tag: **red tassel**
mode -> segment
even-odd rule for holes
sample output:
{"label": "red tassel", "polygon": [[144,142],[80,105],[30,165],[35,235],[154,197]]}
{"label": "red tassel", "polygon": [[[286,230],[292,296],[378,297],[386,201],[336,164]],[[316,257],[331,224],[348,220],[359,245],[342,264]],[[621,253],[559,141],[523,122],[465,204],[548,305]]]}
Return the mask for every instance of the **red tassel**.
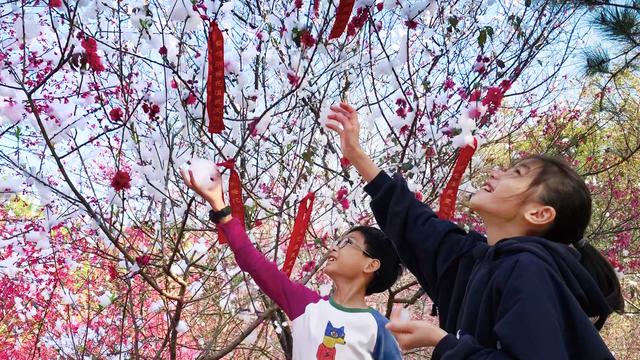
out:
{"label": "red tassel", "polygon": [[[241,224],[245,227],[245,217],[241,181],[239,175],[235,169],[233,158],[224,162],[216,164],[230,170],[229,191],[229,201],[230,203],[232,216],[240,220]],[[219,243],[223,244],[228,243],[222,232],[220,228],[218,231],[219,239]]]}
{"label": "red tassel", "polygon": [[208,66],[207,89],[207,101],[206,106],[209,120],[208,129],[209,133],[221,134],[224,129],[223,117],[224,111],[224,96],[225,92],[224,69],[224,44],[223,35],[218,27],[216,22],[212,21],[210,25],[208,43]]}
{"label": "red tassel", "polygon": [[353,8],[355,0],[340,0],[336,13],[335,21],[329,36],[329,40],[340,37],[344,31],[351,15]]}
{"label": "red tassel", "polygon": [[304,240],[306,231],[310,221],[315,196],[313,192],[310,192],[301,200],[291,236],[282,270],[289,276],[290,276],[301,246]]}
{"label": "red tassel", "polygon": [[457,195],[462,177],[478,145],[476,138],[474,136],[474,145],[468,145],[461,149],[453,169],[453,172],[443,192],[440,197],[440,204],[438,213],[438,217],[442,219],[450,220],[455,210]]}
{"label": "red tassel", "polygon": [[313,6],[312,19],[315,19],[319,17],[319,13],[320,1],[322,0],[313,0]]}

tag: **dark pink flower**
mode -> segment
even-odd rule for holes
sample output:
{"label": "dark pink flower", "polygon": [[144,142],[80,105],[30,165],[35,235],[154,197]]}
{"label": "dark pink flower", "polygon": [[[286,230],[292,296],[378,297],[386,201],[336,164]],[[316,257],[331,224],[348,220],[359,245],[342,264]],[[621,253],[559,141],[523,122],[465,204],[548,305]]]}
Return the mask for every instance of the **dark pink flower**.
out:
{"label": "dark pink flower", "polygon": [[304,47],[312,47],[316,44],[316,40],[311,34],[307,29],[303,30],[300,36],[300,44]]}
{"label": "dark pink flower", "polygon": [[287,73],[287,78],[289,82],[292,86],[296,86],[298,85],[300,81],[300,77],[295,73],[291,71],[290,71],[288,72]]}
{"label": "dark pink flower", "polygon": [[114,108],[109,112],[109,116],[112,121],[120,121],[123,119],[124,115],[122,109],[118,107],[119,108]]}
{"label": "dark pink flower", "polygon": [[416,29],[418,24],[416,21],[412,20],[409,20],[405,22],[405,25],[410,29]]}
{"label": "dark pink flower", "polygon": [[148,265],[150,261],[150,255],[146,254],[145,254],[135,258],[137,264],[142,267]]}
{"label": "dark pink flower", "polygon": [[118,170],[114,175],[111,181],[111,186],[117,191],[130,188],[131,184],[130,185],[131,178],[128,172],[122,170]]}

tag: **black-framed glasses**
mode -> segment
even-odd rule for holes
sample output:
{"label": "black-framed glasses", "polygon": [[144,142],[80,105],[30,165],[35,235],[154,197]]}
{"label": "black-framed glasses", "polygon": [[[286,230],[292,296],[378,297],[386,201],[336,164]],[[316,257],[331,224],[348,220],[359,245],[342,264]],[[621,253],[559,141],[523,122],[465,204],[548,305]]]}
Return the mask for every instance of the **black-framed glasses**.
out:
{"label": "black-framed glasses", "polygon": [[339,249],[341,249],[347,246],[347,245],[351,245],[359,249],[362,253],[371,258],[375,258],[372,255],[365,250],[353,239],[349,237],[344,237],[337,239],[334,243],[334,245]]}

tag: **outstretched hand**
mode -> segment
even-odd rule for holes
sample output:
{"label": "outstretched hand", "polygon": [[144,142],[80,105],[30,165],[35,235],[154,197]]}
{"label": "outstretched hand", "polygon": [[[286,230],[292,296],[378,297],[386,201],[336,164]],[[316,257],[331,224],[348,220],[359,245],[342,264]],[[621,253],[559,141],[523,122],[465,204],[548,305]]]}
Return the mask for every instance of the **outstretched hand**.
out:
{"label": "outstretched hand", "polygon": [[376,177],[380,170],[376,165],[365,153],[362,149],[359,142],[360,124],[356,110],[351,106],[343,102],[342,104],[330,106],[332,112],[328,117],[326,127],[339,134],[342,151],[345,158],[350,161],[366,182],[370,182]]}
{"label": "outstretched hand", "polygon": [[330,108],[332,112],[328,117],[327,127],[339,134],[343,154],[347,159],[352,160],[352,157],[358,153],[361,149],[359,141],[360,125],[357,112],[353,107],[348,104],[343,102],[338,105],[332,105]]}
{"label": "outstretched hand", "polygon": [[422,320],[401,320],[398,314],[398,310],[394,308],[391,316],[391,320],[386,326],[387,329],[392,332],[401,348],[401,349],[406,350],[422,347],[432,347],[437,345],[447,334],[447,332],[437,326]]}
{"label": "outstretched hand", "polygon": [[184,182],[189,188],[193,190],[204,199],[216,210],[224,209],[224,202],[222,194],[222,181],[220,173],[216,168],[212,177],[209,181],[198,183],[191,169],[185,168],[184,167],[179,170]]}

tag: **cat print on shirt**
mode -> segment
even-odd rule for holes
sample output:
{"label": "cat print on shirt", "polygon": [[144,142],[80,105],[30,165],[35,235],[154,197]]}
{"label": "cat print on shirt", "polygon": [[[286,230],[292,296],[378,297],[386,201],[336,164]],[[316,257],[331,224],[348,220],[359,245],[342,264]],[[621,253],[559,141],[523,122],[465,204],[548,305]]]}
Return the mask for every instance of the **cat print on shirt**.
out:
{"label": "cat print on shirt", "polygon": [[323,341],[318,347],[316,355],[316,360],[335,360],[336,352],[336,345],[343,345],[347,342],[345,340],[345,335],[344,326],[338,328],[333,326],[330,321],[327,324]]}

